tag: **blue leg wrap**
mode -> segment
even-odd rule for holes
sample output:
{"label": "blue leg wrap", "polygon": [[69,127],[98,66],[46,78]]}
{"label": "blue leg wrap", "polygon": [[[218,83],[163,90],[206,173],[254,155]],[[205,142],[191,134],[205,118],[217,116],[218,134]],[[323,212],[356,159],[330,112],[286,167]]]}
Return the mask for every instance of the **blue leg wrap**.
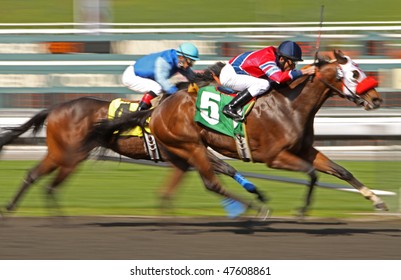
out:
{"label": "blue leg wrap", "polygon": [[246,208],[244,204],[240,203],[240,202],[230,198],[225,198],[221,203],[227,213],[227,216],[230,218],[235,218],[239,216],[246,211]]}
{"label": "blue leg wrap", "polygon": [[233,178],[242,186],[249,192],[255,191],[256,189],[255,185],[242,176],[241,174],[237,172],[234,176]]}

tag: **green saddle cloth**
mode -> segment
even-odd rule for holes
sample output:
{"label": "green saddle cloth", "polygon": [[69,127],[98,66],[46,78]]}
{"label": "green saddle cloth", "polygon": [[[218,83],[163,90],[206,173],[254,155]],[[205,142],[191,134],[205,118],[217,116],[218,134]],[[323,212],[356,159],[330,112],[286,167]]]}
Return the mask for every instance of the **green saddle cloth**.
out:
{"label": "green saddle cloth", "polygon": [[[230,118],[226,117],[222,112],[223,107],[229,103],[234,97],[221,93],[215,86],[207,86],[199,89],[196,104],[196,111],[194,120],[197,122],[210,129],[229,136],[234,137],[237,135],[244,137],[244,132],[243,123],[234,121]],[[244,106],[242,114],[246,114],[253,104],[252,102]]]}

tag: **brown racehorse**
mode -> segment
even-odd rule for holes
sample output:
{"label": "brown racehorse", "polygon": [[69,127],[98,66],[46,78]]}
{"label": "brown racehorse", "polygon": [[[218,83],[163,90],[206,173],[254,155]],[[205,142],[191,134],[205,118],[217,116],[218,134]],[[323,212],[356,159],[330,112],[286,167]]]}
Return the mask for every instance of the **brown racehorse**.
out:
{"label": "brown racehorse", "polygon": [[[81,149],[81,143],[96,124],[102,120],[107,119],[110,102],[96,98],[84,97],[56,105],[49,109],[41,111],[20,127],[10,128],[0,135],[0,150],[32,127],[35,133],[47,122],[46,138],[48,150],[46,156],[33,168],[27,174],[19,190],[13,199],[5,208],[9,211],[13,211],[22,196],[33,183],[42,177],[56,171],[56,175],[47,188],[48,197],[54,199],[54,190],[71,175],[78,165],[88,158],[90,151],[96,146],[92,146],[88,149]],[[103,147],[108,148],[122,155],[135,159],[150,159],[144,145],[143,137],[119,137],[115,142],[103,143]],[[234,168],[218,158],[213,153],[208,152],[209,159],[213,164],[215,171],[232,177],[250,192],[255,193],[261,202],[265,201],[264,195],[250,182],[241,176]],[[167,201],[173,194],[184,173],[182,167],[178,164],[173,166],[174,171],[160,196]],[[209,82],[214,79],[208,74],[199,77]],[[162,153],[163,160],[169,160],[168,156]],[[180,87],[186,86],[186,83],[180,83]]]}
{"label": "brown racehorse", "polygon": [[[313,79],[306,77],[300,78],[285,86],[275,88],[268,94],[263,95],[257,99],[253,108],[246,119],[246,131],[253,161],[265,163],[268,167],[303,172],[308,175],[310,179],[305,204],[300,210],[300,214],[304,215],[310,206],[312,194],[317,178],[317,171],[333,175],[347,182],[359,191],[367,199],[371,200],[376,208],[382,210],[387,210],[386,204],[367,187],[355,178],[349,171],[335,163],[313,147],[314,137],[314,131],[313,127],[315,115],[327,99],[334,94],[344,97],[367,109],[374,109],[380,107],[382,100],[378,92],[373,88],[378,85],[374,79],[367,77],[352,60],[340,51],[334,51],[335,60],[319,59],[317,73]],[[176,155],[176,160],[171,163],[178,166],[191,165],[197,169],[207,189],[213,190],[224,196],[228,195],[214,174],[212,165],[207,156],[207,146],[228,157],[239,158],[234,139],[228,136],[214,132],[199,125],[194,120],[196,95],[182,91],[167,99],[154,110],[150,123],[150,128],[160,144],[172,154]],[[149,113],[138,112],[100,125],[95,130],[110,132],[143,123]],[[358,91],[357,95],[355,91],[349,90],[349,85],[353,85]],[[240,200],[244,204],[249,206],[248,201]]]}

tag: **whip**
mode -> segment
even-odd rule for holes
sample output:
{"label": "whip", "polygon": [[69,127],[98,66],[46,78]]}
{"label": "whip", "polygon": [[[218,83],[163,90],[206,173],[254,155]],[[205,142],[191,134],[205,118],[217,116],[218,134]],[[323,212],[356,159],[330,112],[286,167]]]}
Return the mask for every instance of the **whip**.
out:
{"label": "whip", "polygon": [[320,45],[321,32],[322,30],[323,21],[324,5],[321,6],[320,15],[320,21],[318,35],[316,42],[315,51],[315,59],[314,63],[318,62],[317,61],[317,57]]}
{"label": "whip", "polygon": [[[316,65],[317,65],[318,61],[318,54],[320,46],[320,41],[322,29],[323,21],[324,5],[321,5],[320,14],[320,21],[318,35],[316,42],[315,49],[314,60],[313,64]],[[310,75],[309,81],[313,82],[314,75],[312,75],[311,77]]]}

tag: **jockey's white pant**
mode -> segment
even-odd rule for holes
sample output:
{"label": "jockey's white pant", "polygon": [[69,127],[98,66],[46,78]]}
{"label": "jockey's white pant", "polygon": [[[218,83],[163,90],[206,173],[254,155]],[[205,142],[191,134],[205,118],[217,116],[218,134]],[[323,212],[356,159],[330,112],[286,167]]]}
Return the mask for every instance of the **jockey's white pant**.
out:
{"label": "jockey's white pant", "polygon": [[123,85],[132,90],[136,92],[145,93],[151,91],[155,93],[156,95],[160,95],[162,91],[162,87],[160,84],[153,80],[148,78],[144,78],[136,75],[134,69],[134,65],[131,65],[127,67],[122,76],[122,81]]}
{"label": "jockey's white pant", "polygon": [[270,88],[270,82],[267,80],[259,78],[244,74],[237,74],[231,64],[226,64],[222,69],[219,78],[222,85],[230,88],[237,91],[242,91],[248,89],[249,93],[254,97],[264,93]]}

